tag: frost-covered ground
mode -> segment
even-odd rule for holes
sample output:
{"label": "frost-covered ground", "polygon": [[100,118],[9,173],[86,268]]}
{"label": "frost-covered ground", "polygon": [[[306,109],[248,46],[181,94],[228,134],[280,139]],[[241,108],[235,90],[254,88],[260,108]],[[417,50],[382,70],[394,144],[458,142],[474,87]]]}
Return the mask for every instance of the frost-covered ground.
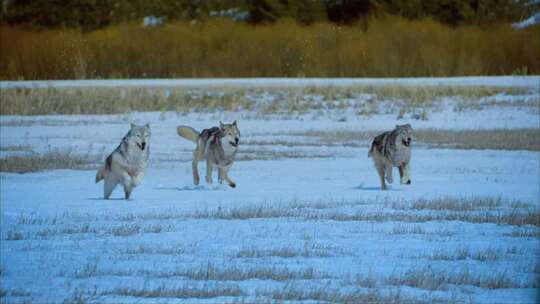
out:
{"label": "frost-covered ground", "polygon": [[[316,112],[263,115],[246,111],[179,114],[174,112],[107,115],[0,117],[0,156],[33,156],[52,151],[63,151],[100,159],[115,148],[131,122],[152,124],[151,163],[142,185],[134,190],[132,201],[123,201],[121,188],[116,190],[112,200],[101,200],[102,184],[93,184],[95,170],[53,170],[24,174],[0,172],[1,230],[1,302],[157,303],[182,302],[258,302],[287,301],[368,303],[373,302],[536,303],[539,299],[539,248],[540,156],[538,151],[467,150],[434,148],[423,143],[414,143],[411,186],[393,184],[388,192],[379,191],[378,178],[367,155],[369,142],[350,139],[324,141],[308,132],[381,131],[400,123],[411,123],[416,130],[478,130],[539,128],[538,89],[530,78],[460,78],[464,84],[529,86],[532,91],[524,96],[494,96],[474,101],[485,106],[456,110],[456,101],[450,98],[423,120],[408,116],[398,120],[393,112],[362,116],[346,109],[319,116]],[[215,125],[219,119],[226,121],[237,119],[242,133],[241,152],[229,175],[239,186],[234,189],[219,184],[192,186],[190,157],[193,144],[176,136],[175,126],[186,123],[199,129]],[[457,79],[431,79],[431,84],[460,85]],[[412,80],[391,80],[405,84]],[[1,87],[18,85],[4,82]],[[268,84],[281,85],[276,79]]]}

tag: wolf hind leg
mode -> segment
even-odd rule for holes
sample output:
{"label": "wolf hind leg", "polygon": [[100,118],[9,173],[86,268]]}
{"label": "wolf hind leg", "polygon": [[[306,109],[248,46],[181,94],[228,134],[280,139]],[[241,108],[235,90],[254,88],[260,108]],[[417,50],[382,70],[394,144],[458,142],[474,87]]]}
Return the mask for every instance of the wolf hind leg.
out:
{"label": "wolf hind leg", "polygon": [[223,168],[218,168],[218,180],[219,184],[222,184],[224,179]]}
{"label": "wolf hind leg", "polygon": [[192,169],[193,177],[193,181],[195,185],[199,185],[200,179],[198,171],[198,166],[199,156],[200,154],[197,148],[193,153]]}
{"label": "wolf hind leg", "polygon": [[374,159],[374,164],[377,172],[379,176],[380,181],[382,190],[386,190],[386,185],[384,176],[385,172],[384,162],[377,158],[377,156],[375,156]]}
{"label": "wolf hind leg", "polygon": [[208,159],[206,163],[206,183],[208,184],[212,184],[213,182],[212,175],[213,167],[209,159]]}
{"label": "wolf hind leg", "polygon": [[104,198],[108,200],[113,191],[116,187],[118,183],[118,182],[115,178],[110,175],[109,174],[106,178],[105,176],[104,185]]}

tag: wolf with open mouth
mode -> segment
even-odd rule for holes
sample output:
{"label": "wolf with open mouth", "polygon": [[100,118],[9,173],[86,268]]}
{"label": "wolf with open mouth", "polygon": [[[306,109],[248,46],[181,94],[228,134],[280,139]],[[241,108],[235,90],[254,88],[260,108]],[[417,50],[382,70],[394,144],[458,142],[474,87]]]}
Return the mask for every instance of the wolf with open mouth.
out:
{"label": "wolf with open mouth", "polygon": [[192,167],[194,184],[198,185],[200,180],[198,170],[198,161],[206,159],[207,163],[206,168],[206,183],[212,184],[212,172],[214,167],[218,168],[218,172],[219,182],[221,183],[225,180],[231,188],[237,185],[228,177],[228,172],[234,161],[240,142],[240,133],[236,121],[230,124],[224,124],[220,122],[219,127],[213,127],[199,132],[191,127],[187,126],[178,126],[177,133],[182,137],[198,144],[193,152]]}
{"label": "wolf with open mouth", "polygon": [[151,134],[149,124],[142,126],[132,124],[129,132],[125,135],[120,144],[105,160],[105,165],[98,169],[95,181],[98,182],[104,179],[104,198],[108,199],[115,188],[118,184],[122,184],[124,188],[125,200],[129,199],[133,189],[140,184],[144,175],[144,171],[148,163],[150,146],[149,148]]}
{"label": "wolf with open mouth", "polygon": [[411,147],[413,136],[413,130],[410,124],[406,124],[404,125],[396,125],[395,129],[391,131],[385,132],[375,137],[369,150],[368,157],[373,157],[374,163],[381,182],[381,187],[384,191],[386,189],[385,176],[388,183],[393,183],[392,170],[393,166],[399,169],[401,184],[411,184],[410,171]]}

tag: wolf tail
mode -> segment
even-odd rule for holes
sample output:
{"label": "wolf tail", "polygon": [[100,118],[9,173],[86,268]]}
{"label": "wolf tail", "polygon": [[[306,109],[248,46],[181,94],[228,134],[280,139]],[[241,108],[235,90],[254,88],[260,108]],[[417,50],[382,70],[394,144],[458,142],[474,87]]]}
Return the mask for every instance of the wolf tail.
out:
{"label": "wolf tail", "polygon": [[177,133],[182,137],[191,141],[196,142],[200,133],[191,127],[187,126],[178,126],[177,129]]}
{"label": "wolf tail", "polygon": [[368,158],[372,156],[373,151],[374,147],[374,143],[373,142],[368,152]]}
{"label": "wolf tail", "polygon": [[95,179],[95,183],[97,183],[105,178],[105,172],[106,168],[104,167],[100,167],[97,172],[96,175]]}

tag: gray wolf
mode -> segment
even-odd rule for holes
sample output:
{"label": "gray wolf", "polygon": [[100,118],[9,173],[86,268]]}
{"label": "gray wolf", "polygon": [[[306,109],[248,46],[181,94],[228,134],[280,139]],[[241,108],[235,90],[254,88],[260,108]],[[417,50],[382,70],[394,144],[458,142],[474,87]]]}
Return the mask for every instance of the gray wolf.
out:
{"label": "gray wolf", "polygon": [[149,124],[142,126],[131,124],[131,128],[122,140],[120,144],[105,160],[105,165],[97,170],[95,182],[97,183],[104,179],[104,198],[108,199],[112,192],[118,184],[122,184],[124,188],[125,200],[129,199],[133,188],[140,184],[144,175],[144,171],[147,165],[150,151],[150,138],[151,134]]}
{"label": "gray wolf", "polygon": [[187,126],[178,126],[177,133],[182,137],[196,143],[196,147],[193,153],[192,167],[194,184],[198,185],[200,180],[198,170],[198,162],[202,160],[206,159],[206,183],[212,184],[212,171],[214,167],[218,167],[218,175],[219,183],[226,181],[230,187],[236,187],[236,184],[228,177],[228,172],[234,161],[240,141],[240,132],[236,120],[231,124],[224,124],[220,122],[218,127],[213,127],[199,132],[191,127]]}
{"label": "gray wolf", "polygon": [[386,190],[385,177],[387,182],[391,184],[393,182],[392,171],[392,167],[397,167],[399,170],[401,184],[411,184],[410,171],[411,148],[411,144],[413,137],[413,130],[410,124],[406,124],[404,125],[396,125],[395,129],[391,131],[385,132],[375,137],[369,150],[368,157],[373,157],[375,167],[379,175],[382,190]]}

